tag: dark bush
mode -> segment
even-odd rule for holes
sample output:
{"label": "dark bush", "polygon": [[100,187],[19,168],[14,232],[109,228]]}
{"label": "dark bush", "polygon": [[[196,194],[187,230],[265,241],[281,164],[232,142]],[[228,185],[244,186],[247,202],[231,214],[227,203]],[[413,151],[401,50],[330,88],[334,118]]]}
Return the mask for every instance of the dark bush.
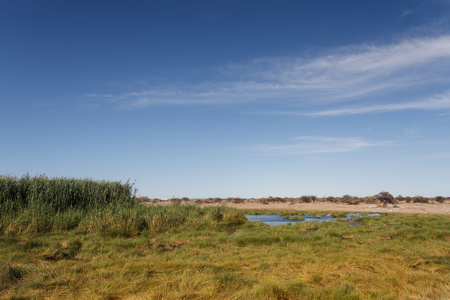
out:
{"label": "dark bush", "polygon": [[234,198],[233,201],[233,203],[237,204],[241,204],[245,202],[245,199],[239,198]]}
{"label": "dark bush", "polygon": [[422,196],[417,196],[413,197],[412,201],[414,202],[412,203],[429,203],[429,199]]}
{"label": "dark bush", "polygon": [[360,203],[361,201],[358,197],[352,196],[347,194],[343,196],[341,200],[342,203],[346,203],[352,205],[356,205]]}
{"label": "dark bush", "polygon": [[445,202],[445,198],[441,196],[437,196],[436,198],[435,196],[435,201],[439,203],[444,203]]}
{"label": "dark bush", "polygon": [[383,206],[387,206],[387,204],[396,204],[396,201],[394,197],[388,192],[381,192],[375,196],[383,205]]}
{"label": "dark bush", "polygon": [[312,195],[304,195],[300,197],[300,202],[305,203],[311,203],[316,201],[317,197]]}
{"label": "dark bush", "polygon": [[286,203],[288,200],[288,198],[278,198],[278,202],[282,203]]}
{"label": "dark bush", "polygon": [[261,198],[260,200],[259,198],[259,202],[262,204],[268,205],[269,203],[268,199],[264,198]]}
{"label": "dark bush", "polygon": [[363,199],[362,200],[364,203],[369,204],[374,204],[378,203],[378,199],[374,196],[368,196]]}

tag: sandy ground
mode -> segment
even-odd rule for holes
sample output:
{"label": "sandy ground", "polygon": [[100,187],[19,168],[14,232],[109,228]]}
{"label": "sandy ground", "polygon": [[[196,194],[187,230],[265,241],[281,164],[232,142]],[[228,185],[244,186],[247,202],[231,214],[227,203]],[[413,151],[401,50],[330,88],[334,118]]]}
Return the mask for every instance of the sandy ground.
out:
{"label": "sandy ground", "polygon": [[292,205],[288,203],[273,203],[269,204],[251,203],[233,204],[235,203],[221,203],[216,205],[224,205],[241,209],[286,209],[308,211],[337,211],[360,212],[392,213],[404,213],[413,214],[417,213],[424,214],[437,214],[450,215],[450,203],[446,203],[440,204],[436,203],[432,204],[408,203],[398,203],[396,208],[391,205],[385,207],[375,204],[361,204],[357,205],[339,204],[327,202],[317,202],[315,203],[301,203]]}

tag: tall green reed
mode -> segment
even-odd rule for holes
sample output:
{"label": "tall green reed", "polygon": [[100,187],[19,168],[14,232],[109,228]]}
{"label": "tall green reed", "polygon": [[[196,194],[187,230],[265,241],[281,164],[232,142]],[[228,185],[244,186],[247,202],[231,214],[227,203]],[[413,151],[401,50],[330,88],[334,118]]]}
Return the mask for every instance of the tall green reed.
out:
{"label": "tall green reed", "polygon": [[44,176],[31,177],[26,175],[19,179],[15,177],[0,177],[0,233],[17,234],[78,229],[86,232],[106,234],[112,236],[135,236],[144,231],[159,233],[168,231],[184,225],[194,228],[210,228],[221,229],[223,224],[238,224],[246,221],[244,214],[236,209],[221,207],[208,207],[202,208],[195,205],[181,205],[177,203],[161,206],[157,205],[148,207],[135,201],[133,188],[129,183],[97,181],[89,179],[48,178]]}
{"label": "tall green reed", "polygon": [[133,186],[127,181],[127,183],[103,181],[95,181],[91,179],[55,178],[50,179],[45,176],[39,176],[31,177],[27,174],[20,178],[9,176],[0,176],[0,212],[3,214],[13,214],[24,210],[30,208],[39,210],[40,207],[44,206],[52,212],[62,212],[72,209],[88,210],[100,208],[106,205],[129,205],[133,203],[134,193]]}

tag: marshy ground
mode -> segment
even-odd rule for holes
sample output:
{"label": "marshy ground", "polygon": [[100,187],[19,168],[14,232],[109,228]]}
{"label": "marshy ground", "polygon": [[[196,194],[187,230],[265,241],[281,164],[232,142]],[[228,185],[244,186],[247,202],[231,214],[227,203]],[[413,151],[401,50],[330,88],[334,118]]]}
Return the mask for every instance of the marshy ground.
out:
{"label": "marshy ground", "polygon": [[74,230],[67,232],[0,236],[1,286],[0,299],[260,299],[448,299],[450,295],[450,217],[441,215],[423,215],[392,214],[385,216],[359,219],[361,226],[351,226],[346,222],[304,223],[291,226],[270,226],[259,223],[229,224],[225,222],[188,224],[160,233],[147,230],[133,237],[121,237],[90,233]]}
{"label": "marshy ground", "polygon": [[[418,214],[389,212],[392,207],[375,207],[361,213],[380,212],[380,217],[354,217],[357,226],[344,219],[322,223],[306,222],[293,225],[271,226],[258,222],[246,222],[245,214],[277,213],[284,215],[299,215],[305,212],[319,216],[331,212],[316,203],[286,205],[291,209],[275,204],[260,204],[252,209],[240,209],[224,206],[203,206],[169,201],[166,205],[144,205],[135,201],[128,184],[59,179],[33,178],[25,177],[21,179],[2,177],[0,183],[0,299],[450,299],[450,215],[440,213]],[[346,212],[360,212],[364,206],[343,204]],[[434,206],[445,209],[447,204],[410,204],[426,208]],[[343,212],[333,208],[335,217],[346,216]],[[240,208],[249,207],[230,203]]]}

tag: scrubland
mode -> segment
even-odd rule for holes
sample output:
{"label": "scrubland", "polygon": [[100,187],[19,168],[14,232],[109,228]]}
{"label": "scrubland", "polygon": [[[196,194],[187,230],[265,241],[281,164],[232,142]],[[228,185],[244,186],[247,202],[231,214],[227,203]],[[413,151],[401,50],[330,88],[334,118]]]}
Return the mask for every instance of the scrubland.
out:
{"label": "scrubland", "polygon": [[[450,299],[450,217],[446,215],[402,214],[387,214],[372,218],[354,217],[353,227],[347,220],[319,223],[306,222],[294,225],[270,226],[257,222],[246,222],[245,213],[265,213],[266,211],[241,210],[223,206],[203,207],[193,204],[181,204],[175,201],[169,205],[152,204],[145,206],[135,200],[132,187],[129,183],[98,182],[89,180],[2,177],[0,183],[0,299],[442,299]],[[283,210],[281,214],[302,213]],[[314,212],[319,215],[326,212]]]}

